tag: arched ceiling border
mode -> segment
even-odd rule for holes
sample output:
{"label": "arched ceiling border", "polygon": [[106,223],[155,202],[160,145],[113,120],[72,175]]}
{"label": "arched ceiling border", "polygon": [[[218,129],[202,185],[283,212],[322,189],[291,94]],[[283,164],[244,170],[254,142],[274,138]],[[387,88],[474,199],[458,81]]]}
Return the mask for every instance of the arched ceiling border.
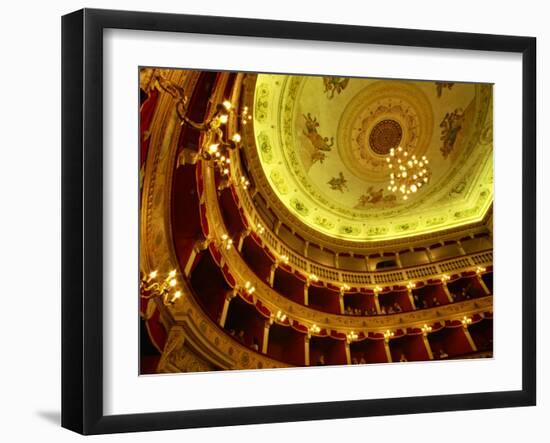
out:
{"label": "arched ceiling border", "polygon": [[[452,239],[468,235],[472,232],[493,231],[487,224],[492,218],[492,200],[486,209],[482,220],[459,226],[440,230],[425,234],[419,234],[384,240],[352,241],[340,238],[332,237],[305,224],[290,211],[274,192],[265,175],[259,159],[253,127],[250,123],[242,129],[243,142],[243,148],[246,159],[257,189],[263,196],[279,219],[303,238],[333,251],[362,253],[369,252],[377,252],[391,248],[407,249],[411,246],[424,242]],[[254,98],[257,78],[257,74],[246,73],[243,81],[242,106],[246,106],[250,109],[254,109]]]}

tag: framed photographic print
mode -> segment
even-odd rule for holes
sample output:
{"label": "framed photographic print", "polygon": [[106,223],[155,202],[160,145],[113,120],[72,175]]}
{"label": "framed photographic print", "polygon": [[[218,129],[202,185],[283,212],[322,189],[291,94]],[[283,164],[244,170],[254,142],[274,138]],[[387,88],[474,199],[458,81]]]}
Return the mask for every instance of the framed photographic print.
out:
{"label": "framed photographic print", "polygon": [[536,398],[535,287],[535,129],[535,38],[322,24],[85,9],[62,17],[63,199],[62,426],[84,434],[106,433],[535,405]]}

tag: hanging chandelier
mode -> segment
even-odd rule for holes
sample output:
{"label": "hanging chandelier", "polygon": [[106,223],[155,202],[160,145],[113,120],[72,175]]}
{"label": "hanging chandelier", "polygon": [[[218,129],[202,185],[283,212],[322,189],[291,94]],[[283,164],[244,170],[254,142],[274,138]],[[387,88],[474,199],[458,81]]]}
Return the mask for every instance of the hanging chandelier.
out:
{"label": "hanging chandelier", "polygon": [[429,162],[425,155],[418,158],[414,155],[409,155],[408,151],[401,147],[391,149],[386,159],[390,171],[389,175],[390,181],[387,189],[404,200],[408,199],[410,195],[417,192],[430,181],[431,172],[428,166]]}

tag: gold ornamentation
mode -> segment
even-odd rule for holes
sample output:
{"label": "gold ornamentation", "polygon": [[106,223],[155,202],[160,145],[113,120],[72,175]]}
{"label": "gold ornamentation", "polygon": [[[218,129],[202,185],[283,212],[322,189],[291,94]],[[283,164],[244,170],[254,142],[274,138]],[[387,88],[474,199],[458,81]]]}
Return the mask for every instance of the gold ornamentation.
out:
{"label": "gold ornamentation", "polygon": [[355,206],[356,209],[365,209],[373,205],[394,205],[397,199],[395,195],[391,194],[387,195],[384,195],[384,189],[382,188],[375,190],[374,186],[370,186],[367,190],[366,194],[362,194],[359,198],[358,202]]}
{"label": "gold ornamentation", "polygon": [[326,93],[328,99],[330,100],[334,98],[335,93],[340,94],[347,86],[349,82],[349,78],[329,76],[330,77],[323,77],[324,88],[324,92]]}
{"label": "gold ornamentation", "polygon": [[343,173],[339,171],[339,176],[337,177],[333,177],[326,183],[330,186],[331,190],[335,190],[344,193],[344,190],[348,190],[347,184],[347,180],[344,177]]}
{"label": "gold ornamentation", "polygon": [[437,96],[439,99],[442,95],[443,89],[446,89],[444,88],[451,90],[455,83],[449,82],[435,82],[436,88]]}
{"label": "gold ornamentation", "polygon": [[447,158],[454,148],[458,135],[462,128],[465,117],[464,111],[460,108],[456,108],[455,111],[446,114],[440,125],[442,129],[440,140],[443,141],[443,145],[441,146],[440,150],[444,158]]}
{"label": "gold ornamentation", "polygon": [[314,150],[314,151],[311,155],[311,160],[313,164],[317,162],[323,163],[326,157],[325,152],[330,152],[332,147],[334,144],[334,137],[329,138],[327,137],[322,137],[318,132],[319,123],[316,117],[312,117],[310,113],[303,115],[305,122],[305,128],[302,132],[310,142]]}

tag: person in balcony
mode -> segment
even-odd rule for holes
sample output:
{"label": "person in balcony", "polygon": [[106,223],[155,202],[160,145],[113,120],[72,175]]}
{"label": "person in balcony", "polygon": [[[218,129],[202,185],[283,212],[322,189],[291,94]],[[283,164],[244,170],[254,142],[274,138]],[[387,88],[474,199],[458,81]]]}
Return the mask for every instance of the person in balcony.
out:
{"label": "person in balcony", "polygon": [[324,354],[320,354],[320,355],[317,361],[316,365],[319,366],[325,366],[326,364]]}
{"label": "person in balcony", "polygon": [[244,344],[245,342],[245,338],[244,331],[242,330],[240,330],[237,336],[238,341],[239,341]]}
{"label": "person in balcony", "polygon": [[359,360],[359,364],[365,364],[367,363],[364,357],[361,357],[360,362]]}
{"label": "person in balcony", "polygon": [[394,304],[394,310],[397,314],[398,313],[402,312],[402,309],[400,305],[396,302]]}
{"label": "person in balcony", "polygon": [[387,313],[389,314],[393,314],[394,312],[394,310],[392,306],[390,305],[388,308]]}
{"label": "person in balcony", "polygon": [[435,306],[440,306],[440,303],[438,299],[434,296],[432,300],[432,305]]}
{"label": "person in balcony", "polygon": [[401,352],[400,360],[398,361],[403,362],[407,362],[408,360],[403,352],[402,354]]}
{"label": "person in balcony", "polygon": [[256,337],[253,337],[253,342],[251,346],[251,349],[255,351],[259,351],[259,345],[258,341]]}
{"label": "person in balcony", "polygon": [[445,352],[443,348],[440,348],[439,353],[439,359],[445,359],[450,356]]}
{"label": "person in balcony", "polygon": [[355,365],[359,364],[358,360],[356,360],[358,359],[354,357],[353,359],[352,357],[352,364]]}

